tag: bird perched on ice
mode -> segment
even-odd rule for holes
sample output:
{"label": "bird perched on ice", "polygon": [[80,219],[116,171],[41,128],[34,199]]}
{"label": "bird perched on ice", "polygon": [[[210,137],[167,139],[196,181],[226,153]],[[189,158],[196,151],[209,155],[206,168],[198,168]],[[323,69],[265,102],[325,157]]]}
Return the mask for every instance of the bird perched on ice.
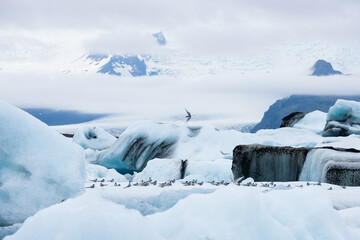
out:
{"label": "bird perched on ice", "polygon": [[128,185],[125,187],[123,188],[127,188],[131,187],[131,181],[129,181]]}
{"label": "bird perched on ice", "polygon": [[191,113],[186,109],[185,110],[187,114],[187,116],[185,116],[186,120],[187,123],[192,117]]}

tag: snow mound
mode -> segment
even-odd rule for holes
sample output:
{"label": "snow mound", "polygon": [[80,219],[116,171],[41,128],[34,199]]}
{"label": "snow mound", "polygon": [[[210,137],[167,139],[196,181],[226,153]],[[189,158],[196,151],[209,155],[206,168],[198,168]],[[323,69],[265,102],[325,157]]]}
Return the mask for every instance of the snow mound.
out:
{"label": "snow mound", "polygon": [[323,191],[314,190],[305,192],[300,189],[293,189],[286,191],[273,191],[266,193],[260,193],[253,189],[240,190],[233,185],[233,189],[221,188],[214,193],[203,195],[194,194],[180,201],[172,208],[165,212],[155,214],[148,217],[166,239],[194,239],[195,235],[197,239],[239,239],[239,235],[243,239],[324,239],[356,239],[354,234],[332,207],[330,201],[326,199]]}
{"label": "snow mound", "polygon": [[353,134],[360,134],[360,102],[359,102],[340,99],[336,101],[335,105],[330,108],[328,112],[326,121],[327,121],[326,125],[323,132],[323,136],[327,137],[332,136],[347,136]]}
{"label": "snow mound", "polygon": [[294,128],[305,129],[309,130],[318,134],[321,134],[325,126],[326,122],[327,114],[323,112],[317,110],[309,113],[308,113],[300,120],[293,126]]}
{"label": "snow mound", "polygon": [[[192,189],[176,188],[169,190],[152,187],[146,188],[142,191],[134,188],[123,189],[117,188],[119,199],[115,199],[115,192],[111,191],[112,201],[107,200],[108,196],[104,196],[105,189],[88,191],[80,197],[63,202],[42,210],[26,220],[21,228],[13,236],[8,236],[5,240],[24,239],[109,239],[174,239],[238,239],[240,235],[242,239],[334,239],[357,239],[358,221],[359,211],[343,210],[338,212],[333,208],[328,196],[329,191],[316,186],[267,191],[259,187],[240,187],[233,184],[226,187],[220,187],[216,189]],[[341,195],[343,190],[332,190]]]}
{"label": "snow mound", "polygon": [[102,150],[110,147],[116,140],[116,138],[109,133],[107,132],[103,129],[99,127],[91,127],[83,126],[85,127],[80,127],[76,132],[73,137],[73,141],[81,146],[85,149],[89,148],[91,149],[98,150]]}
{"label": "snow mound", "polygon": [[19,109],[4,102],[0,101],[0,214],[0,226],[6,226],[21,222],[41,209],[62,201],[63,200],[77,195],[82,192],[84,188],[85,170],[85,159],[83,150],[70,140],[53,131],[45,124]]}
{"label": "snow mound", "polygon": [[358,237],[359,240],[360,238],[360,217],[359,219],[360,213],[360,207],[353,207],[355,208],[350,208],[342,210],[339,211],[339,212],[341,216],[348,225],[354,229],[355,232],[356,230]]}
{"label": "snow mound", "polygon": [[70,239],[74,240],[89,239],[104,239],[111,240],[126,239],[130,240],[145,239],[164,239],[154,228],[149,220],[145,219],[138,211],[126,209],[124,206],[106,200],[93,193],[87,193],[77,198],[68,200],[63,203],[52,206],[39,212],[26,220],[21,228],[13,235],[6,238],[6,240],[21,239],[35,239],[39,240],[60,239]]}

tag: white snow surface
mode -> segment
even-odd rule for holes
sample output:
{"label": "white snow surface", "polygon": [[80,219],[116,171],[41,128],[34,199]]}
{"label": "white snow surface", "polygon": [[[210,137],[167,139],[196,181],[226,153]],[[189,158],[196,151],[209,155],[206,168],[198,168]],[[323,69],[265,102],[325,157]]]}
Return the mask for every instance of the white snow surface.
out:
{"label": "white snow surface", "polygon": [[217,159],[213,161],[188,161],[184,180],[192,181],[194,179],[200,181],[222,181],[231,182],[233,179],[233,174],[231,170],[232,161],[228,159]]}
{"label": "white snow surface", "polygon": [[142,181],[140,180],[146,181],[150,178],[154,180],[161,181],[166,181],[174,179],[179,180],[181,176],[180,173],[181,164],[181,160],[179,159],[154,159],[150,161],[149,161],[147,165],[141,172],[137,173],[134,174],[134,176],[133,181],[138,182]]}
{"label": "white snow surface", "polygon": [[85,178],[85,159],[83,149],[71,141],[52,130],[46,125],[25,112],[0,100],[0,226],[4,226],[21,222],[41,209],[66,199],[80,194],[83,190]]}
{"label": "white snow surface", "polygon": [[327,113],[325,113],[317,110],[309,113],[308,113],[292,127],[302,129],[307,129],[316,133],[319,134],[323,131],[326,123]]}
{"label": "white snow surface", "polygon": [[85,149],[89,148],[91,149],[98,150],[102,150],[110,147],[116,140],[116,138],[106,131],[100,127],[92,127],[84,126],[79,128],[78,129],[72,139],[74,140],[73,141],[81,146]]}
{"label": "white snow surface", "polygon": [[127,179],[122,175],[113,169],[108,169],[102,166],[89,163],[87,163],[86,166],[87,179],[105,179],[105,178],[110,180],[113,179],[114,181],[121,182],[127,181]]}
{"label": "white snow surface", "polygon": [[[5,240],[24,239],[74,239],[171,239],[236,239],[240,236],[244,239],[360,239],[359,230],[359,224],[360,212],[356,206],[338,211],[333,208],[331,195],[351,197],[352,190],[326,184],[319,186],[313,184],[309,186],[297,187],[300,183],[290,183],[292,187],[286,187],[280,183],[274,188],[237,186],[233,184],[217,187],[207,183],[200,187],[186,187],[177,182],[172,187],[162,188],[156,186],[144,187],[132,187],[128,188],[108,186],[102,188],[97,185],[95,189],[89,189],[81,196],[50,207],[42,210],[26,220],[22,226],[14,235],[6,237]],[[333,190],[327,190],[328,186],[332,186]]]}

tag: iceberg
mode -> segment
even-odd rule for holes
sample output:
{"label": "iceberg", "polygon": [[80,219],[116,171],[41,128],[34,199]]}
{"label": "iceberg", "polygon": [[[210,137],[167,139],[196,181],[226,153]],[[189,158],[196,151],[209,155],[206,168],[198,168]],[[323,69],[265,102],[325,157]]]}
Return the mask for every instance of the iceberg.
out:
{"label": "iceberg", "polygon": [[[178,125],[166,123],[158,123],[150,121],[141,121],[129,127],[123,132],[115,143],[109,148],[99,152],[87,152],[87,158],[92,163],[101,165],[107,168],[112,168],[123,174],[142,171],[150,160],[157,158],[164,159],[187,159],[189,164],[193,161],[196,162],[204,162],[204,164],[222,159],[229,160],[233,159],[232,151],[238,144],[260,144],[274,146],[284,146],[288,145],[298,147],[313,147],[322,142],[321,136],[307,129],[285,128],[275,130],[261,130],[255,134],[243,133],[233,130],[220,130],[210,126],[196,127],[197,126]],[[224,160],[224,164],[217,161],[221,170],[228,163]],[[210,163],[208,170],[213,167]]]}
{"label": "iceberg", "polygon": [[175,125],[149,122],[146,121],[135,124],[128,128],[122,133],[117,141],[107,150],[99,153],[96,163],[97,163],[107,168],[113,168],[122,174],[135,172],[143,170],[149,160],[156,158],[166,158],[172,155],[175,149],[175,146],[180,136],[181,131],[179,131],[179,127]]}
{"label": "iceberg", "polygon": [[110,147],[116,140],[116,138],[109,133],[103,129],[99,127],[91,127],[83,126],[85,127],[80,127],[76,132],[73,137],[73,141],[81,146],[85,149],[89,148],[91,149],[98,150],[102,150]]}
{"label": "iceberg", "polygon": [[348,186],[360,186],[360,151],[355,150],[341,151],[333,149],[312,149],[308,154],[304,165],[299,178],[300,181],[308,181],[325,182],[339,185]]}
{"label": "iceberg", "polygon": [[140,172],[134,174],[133,182],[147,181],[150,178],[157,181],[161,182],[175,179],[176,180],[190,181],[194,180],[203,181],[222,181],[231,182],[233,179],[233,175],[231,169],[232,160],[226,159],[218,159],[214,161],[199,161],[176,159],[154,159],[149,161],[146,167]]}
{"label": "iceberg", "polygon": [[251,145],[239,145],[234,150],[234,159],[232,163],[232,169],[235,179],[242,177],[246,178],[250,177],[257,181],[297,181],[298,179],[309,150],[308,148],[295,148],[287,146],[267,146],[256,144]]}
{"label": "iceberg", "polygon": [[41,209],[75,196],[79,194],[84,190],[85,172],[85,158],[83,149],[68,139],[52,130],[45,124],[40,121],[29,114],[7,103],[0,101],[0,227],[7,226],[22,222],[28,217],[34,214]]}
{"label": "iceberg", "polygon": [[305,129],[309,130],[318,134],[321,134],[324,128],[325,127],[327,114],[323,112],[317,110],[309,113],[308,113],[301,119],[296,123],[294,124],[293,128]]}
{"label": "iceberg", "polygon": [[327,116],[327,122],[322,134],[324,137],[335,136],[348,136],[354,134],[360,135],[360,102],[359,102],[340,99],[336,101],[334,106],[330,107]]}

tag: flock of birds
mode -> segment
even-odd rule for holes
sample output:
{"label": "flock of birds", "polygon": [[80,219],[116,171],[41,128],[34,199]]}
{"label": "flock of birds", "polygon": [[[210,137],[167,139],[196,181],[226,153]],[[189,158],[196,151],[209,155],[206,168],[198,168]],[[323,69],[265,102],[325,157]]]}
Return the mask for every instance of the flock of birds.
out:
{"label": "flock of birds", "polygon": [[[254,187],[275,188],[275,187],[282,188],[287,188],[298,187],[303,188],[304,186],[303,184],[298,185],[294,184],[293,185],[289,184],[285,185],[280,184],[278,185],[273,182],[265,183],[261,182],[255,183],[257,182],[250,182],[242,183],[241,179],[231,182],[227,182],[223,180],[221,181],[215,181],[215,180],[206,182],[214,186],[227,186],[231,183],[238,186],[250,187]],[[142,187],[151,186],[157,186],[162,188],[172,186],[176,181],[175,179],[163,182],[158,182],[157,180],[153,180],[150,178],[146,181],[142,180],[139,182],[135,182],[129,181],[127,185],[123,189],[128,188],[134,186],[144,186]],[[121,184],[114,181],[114,179],[109,180],[94,178],[96,179],[90,180],[93,184],[85,188],[95,188],[97,182],[99,185],[101,187],[109,186],[112,182],[114,187],[121,187]],[[199,182],[199,181],[194,179],[191,181],[184,181],[180,183],[184,186],[202,186],[204,183],[204,181]],[[322,186],[321,182],[313,183],[307,182],[306,186]],[[328,190],[333,190],[333,188],[329,186]],[[345,189],[347,187],[343,186],[341,187]]]}
{"label": "flock of birds", "polygon": [[[278,185],[273,182],[267,183],[260,182],[258,183],[254,182],[250,182],[242,183],[243,177],[232,182],[225,182],[224,180],[220,181],[212,181],[206,182],[214,186],[218,186],[222,185],[227,186],[231,183],[238,186],[253,187],[275,188],[276,187],[281,188],[304,187],[304,184],[296,185],[292,184],[284,185]],[[175,179],[163,182],[154,181],[150,178],[146,181],[141,180],[140,182],[135,182],[129,181],[127,185],[123,188],[128,188],[134,186],[144,186],[142,187],[151,186],[158,186],[162,188],[165,187],[172,186],[176,181]],[[113,186],[116,187],[121,187],[121,184],[114,181],[114,179],[108,180],[105,184],[105,179],[100,179],[94,178],[96,179],[90,180],[93,184],[85,188],[96,188],[96,183],[100,183],[99,186],[104,187],[114,183]],[[187,181],[181,182],[183,186],[201,186],[205,183],[203,181],[199,182],[194,179],[191,181]],[[187,123],[192,117],[191,113],[186,109],[185,110],[187,114],[186,119]],[[321,186],[321,182],[313,183],[307,182],[306,185],[308,186],[312,185]],[[220,151],[224,155],[230,154]],[[328,190],[333,190],[333,188],[329,186]],[[341,187],[344,189],[347,187],[343,186]]]}

